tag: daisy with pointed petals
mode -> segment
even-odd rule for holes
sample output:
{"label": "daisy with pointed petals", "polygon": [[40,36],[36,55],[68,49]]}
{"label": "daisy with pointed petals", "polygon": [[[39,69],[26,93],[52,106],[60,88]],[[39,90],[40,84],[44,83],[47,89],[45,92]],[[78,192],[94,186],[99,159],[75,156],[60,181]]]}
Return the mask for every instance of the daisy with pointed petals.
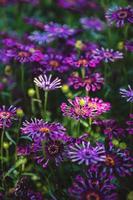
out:
{"label": "daisy with pointed petals", "polygon": [[130,85],[128,85],[128,89],[121,88],[120,91],[120,93],[122,97],[127,99],[127,102],[133,102],[133,90]]}
{"label": "daisy with pointed petals", "polygon": [[124,58],[123,57],[123,53],[118,51],[114,51],[113,49],[106,49],[102,47],[103,48],[99,49],[93,50],[92,54],[92,58],[94,59],[98,59],[107,63],[110,61],[113,62],[116,60]]}
{"label": "daisy with pointed petals", "polygon": [[113,183],[114,176],[110,176],[106,173],[97,171],[96,172],[90,171],[89,170],[85,177],[83,177],[79,175],[77,175],[72,185],[69,189],[68,191],[70,196],[74,198],[76,200],[118,200],[118,197],[116,191],[115,193],[116,187]]}
{"label": "daisy with pointed petals", "polygon": [[130,23],[133,24],[133,8],[130,6],[126,6],[128,7],[115,7],[111,9],[110,9],[106,12],[105,16],[110,25],[115,24],[116,26],[117,27],[123,27],[126,23]]}
{"label": "daisy with pointed petals", "polygon": [[88,165],[92,164],[96,164],[97,162],[101,162],[105,161],[105,151],[104,146],[100,145],[95,146],[97,147],[92,147],[90,143],[91,142],[84,142],[84,140],[81,144],[75,143],[74,145],[70,145],[68,152],[69,158],[70,158],[72,162],[77,162],[79,164],[84,164],[88,166]]}
{"label": "daisy with pointed petals", "polygon": [[52,81],[51,78],[52,80],[52,75],[46,76],[46,74],[42,75],[40,75],[36,78],[34,78],[34,82],[37,86],[38,87],[42,88],[44,91],[48,91],[57,89],[62,87],[61,84],[61,79],[58,78],[58,77]]}
{"label": "daisy with pointed petals", "polygon": [[30,137],[35,141],[41,140],[45,139],[47,135],[50,135],[51,137],[56,134],[56,135],[60,134],[61,135],[62,133],[62,137],[64,134],[65,136],[66,130],[60,123],[54,123],[54,122],[52,123],[46,122],[41,119],[38,119],[34,118],[36,119],[31,119],[31,121],[27,121],[23,122],[23,127],[21,128],[22,134],[22,135],[26,135]]}
{"label": "daisy with pointed petals", "polygon": [[16,107],[12,106],[11,106],[8,108],[4,107],[6,106],[4,104],[1,108],[0,106],[0,128],[4,127],[3,126],[8,128],[9,127],[11,126],[12,122],[12,120],[16,120]]}
{"label": "daisy with pointed petals", "polygon": [[55,133],[52,138],[48,136],[47,139],[40,141],[42,142],[37,142],[33,144],[32,149],[34,157],[38,164],[42,165],[42,167],[46,168],[48,166],[49,162],[55,163],[56,166],[60,165],[64,160],[66,157],[67,159],[67,144],[70,140],[68,136],[66,135],[65,134],[62,138],[62,134],[57,133],[57,136]]}
{"label": "daisy with pointed petals", "polygon": [[[114,174],[120,176],[126,176],[126,175],[130,176],[133,170],[133,160],[131,156],[129,151],[127,150],[122,150],[118,148],[116,148],[112,145],[110,145],[108,150],[106,150],[106,156],[105,160],[104,171],[108,172],[106,173]],[[100,167],[103,168],[103,166]]]}
{"label": "daisy with pointed petals", "polygon": [[95,98],[85,97],[75,97],[75,99],[74,100],[68,99],[69,105],[65,104],[67,103],[62,103],[61,106],[61,111],[62,111],[64,116],[67,116],[78,120],[83,118],[84,119],[91,117],[89,118],[94,118],[104,113],[105,112],[109,111],[111,106],[110,107],[110,103],[106,102],[103,102],[103,100],[96,97]]}

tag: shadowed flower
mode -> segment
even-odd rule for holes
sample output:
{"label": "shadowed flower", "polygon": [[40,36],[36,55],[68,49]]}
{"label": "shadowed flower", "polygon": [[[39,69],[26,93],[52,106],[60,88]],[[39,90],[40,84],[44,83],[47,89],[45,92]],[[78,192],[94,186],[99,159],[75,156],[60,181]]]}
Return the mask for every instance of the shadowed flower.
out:
{"label": "shadowed flower", "polygon": [[133,102],[133,90],[130,85],[128,85],[128,89],[121,88],[120,91],[120,93],[122,97],[127,99],[127,102]]}
{"label": "shadowed flower", "polygon": [[102,131],[106,136],[107,137],[111,139],[114,137],[116,138],[120,138],[125,136],[125,132],[123,128],[120,128],[117,124],[115,120],[111,119],[108,119],[104,120],[96,120],[92,123],[99,126],[100,128],[101,126]]}
{"label": "shadowed flower", "polygon": [[125,43],[125,47],[127,51],[128,49],[128,51],[133,52],[133,41],[128,41]]}
{"label": "shadowed flower", "polygon": [[115,24],[116,26],[117,27],[122,27],[127,23],[133,23],[133,8],[130,6],[126,6],[128,7],[115,7],[110,9],[106,12],[105,16],[110,25]]}
{"label": "shadowed flower", "polygon": [[128,134],[133,135],[133,114],[130,114],[129,116],[130,118],[126,123],[128,127],[127,129],[126,127],[126,129],[128,133]]}
{"label": "shadowed flower", "polygon": [[57,133],[57,136],[56,133],[53,135],[49,135],[46,140],[41,140],[41,142],[34,143],[32,147],[33,153],[34,153],[34,157],[38,164],[42,165],[43,168],[47,167],[48,163],[51,162],[53,163],[53,161],[56,165],[57,166],[63,162],[66,157],[67,159],[67,142],[71,141],[67,135],[64,135]]}
{"label": "shadowed flower", "polygon": [[115,191],[116,189],[116,187],[112,182],[114,178],[115,177],[109,176],[103,172],[96,172],[88,171],[85,178],[79,175],[76,177],[73,183],[71,188],[69,188],[69,195],[73,197],[74,197],[75,200],[116,200],[118,199],[117,194]]}
{"label": "shadowed flower", "polygon": [[80,22],[84,29],[87,29],[97,31],[103,31],[104,29],[104,23],[98,18],[92,18],[84,17],[80,19]]}
{"label": "shadowed flower", "polygon": [[16,120],[16,107],[12,106],[11,106],[8,108],[5,107],[5,106],[1,106],[3,107],[0,107],[0,128],[4,127],[8,127],[7,128],[11,126],[12,122],[12,120]]}
{"label": "shadowed flower", "polygon": [[65,136],[66,130],[60,123],[53,123],[45,122],[41,119],[31,119],[31,121],[27,121],[23,122],[23,127],[21,128],[22,134],[26,135],[30,137],[35,141],[42,140],[46,138],[49,133],[51,136],[56,134],[57,136],[58,134],[61,135],[62,133],[62,137],[64,134]]}
{"label": "shadowed flower", "polygon": [[92,147],[90,143],[91,142],[84,142],[84,140],[81,144],[75,143],[74,145],[70,145],[69,149],[68,150],[68,155],[72,162],[77,162],[79,164],[84,164],[88,166],[88,165],[95,164],[98,162],[101,162],[105,161],[105,151],[104,146],[100,145],[95,146],[97,147]]}
{"label": "shadowed flower", "polygon": [[113,147],[113,145],[109,145],[109,149],[106,152],[106,156],[104,168],[104,171],[111,173],[109,174],[114,174],[120,176],[132,175],[131,174],[131,173],[133,169],[132,166],[133,168],[133,160],[130,155],[130,152],[127,150],[122,150],[118,148]]}
{"label": "shadowed flower", "polygon": [[83,97],[75,97],[75,99],[73,100],[69,99],[68,101],[70,105],[65,104],[67,103],[62,103],[61,106],[61,111],[62,111],[64,116],[69,116],[69,117],[77,119],[77,120],[82,118],[85,119],[90,117],[93,118],[98,116],[110,110],[110,103],[103,102],[103,100],[97,98]]}
{"label": "shadowed flower", "polygon": [[48,91],[57,89],[62,87],[61,84],[61,79],[57,78],[52,81],[51,78],[52,80],[52,75],[48,75],[50,76],[48,77],[44,74],[45,75],[40,75],[36,78],[34,78],[34,82],[36,85],[36,86],[41,88],[45,91]]}
{"label": "shadowed flower", "polygon": [[92,54],[92,58],[97,59],[98,59],[107,63],[110,61],[113,62],[116,60],[124,58],[123,57],[123,53],[118,51],[114,51],[113,49],[104,49],[103,47],[100,49],[93,50]]}
{"label": "shadowed flower", "polygon": [[42,66],[42,70],[45,71],[43,70],[48,71],[57,71],[62,73],[69,70],[70,68],[70,66],[68,62],[67,63],[65,57],[61,54],[49,53],[51,54],[45,54],[43,58],[40,63]]}
{"label": "shadowed flower", "polygon": [[77,73],[73,73],[68,79],[68,84],[73,87],[75,88],[73,89],[85,88],[86,91],[91,91],[95,92],[96,90],[100,90],[104,82],[104,80],[100,73],[96,73],[90,74],[86,76],[85,77],[84,79],[80,77],[79,76]]}

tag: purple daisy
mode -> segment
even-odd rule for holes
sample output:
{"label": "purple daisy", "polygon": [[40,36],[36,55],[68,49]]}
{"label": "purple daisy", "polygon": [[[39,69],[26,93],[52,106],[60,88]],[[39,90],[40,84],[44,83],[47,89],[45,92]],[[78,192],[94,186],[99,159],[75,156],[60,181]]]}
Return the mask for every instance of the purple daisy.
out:
{"label": "purple daisy", "polygon": [[133,114],[131,114],[129,115],[130,119],[125,123],[127,124],[128,128],[126,128],[127,131],[129,135],[133,135]]}
{"label": "purple daisy", "polygon": [[77,200],[93,200],[91,199],[100,200],[118,200],[117,193],[115,192],[116,188],[116,187],[112,182],[114,178],[115,177],[109,176],[103,172],[96,172],[88,171],[85,178],[79,175],[76,177],[71,187],[68,191],[70,196]]}
{"label": "purple daisy", "polygon": [[57,71],[62,73],[69,70],[70,69],[70,65],[65,58],[62,54],[52,53],[48,54],[45,54],[43,58],[40,63],[42,66],[42,70],[45,71]]}
{"label": "purple daisy", "polygon": [[73,100],[70,99],[68,100],[69,104],[68,106],[66,103],[62,103],[61,106],[61,111],[62,111],[64,116],[67,116],[78,120],[79,119],[84,118],[82,119],[90,118],[88,117],[92,118],[96,117],[110,110],[110,103],[102,102],[104,101],[100,99],[96,97],[97,98],[83,97],[75,97],[75,99]]}
{"label": "purple daisy", "polygon": [[87,0],[58,0],[58,5],[63,8],[68,9],[80,11],[83,9],[89,8],[88,7],[89,5],[87,4],[89,4]]}
{"label": "purple daisy", "polygon": [[[122,150],[118,148],[116,148],[112,145],[109,145],[109,149],[106,152],[106,156],[104,168],[104,171],[109,172],[111,174],[115,174],[119,176],[122,176],[131,175],[131,173],[133,170],[133,160],[131,156],[130,157],[130,152],[127,150]],[[103,167],[102,165],[101,167]]]}
{"label": "purple daisy", "polygon": [[44,74],[45,75],[40,75],[36,78],[34,78],[34,82],[37,86],[38,87],[42,88],[44,91],[48,91],[57,89],[62,87],[61,84],[61,79],[58,78],[58,77],[52,81],[51,82],[52,76],[52,75],[47,76]]}
{"label": "purple daisy", "polygon": [[79,77],[78,73],[73,73],[68,79],[68,84],[73,87],[75,88],[73,89],[85,88],[86,91],[91,91],[95,92],[96,90],[100,90],[103,84],[104,84],[104,80],[100,73],[96,73],[90,74],[84,77],[86,78],[82,79],[83,78]]}
{"label": "purple daisy", "polygon": [[105,49],[102,47],[101,49],[97,49],[93,50],[92,54],[92,58],[94,59],[98,59],[107,63],[110,61],[113,62],[116,60],[124,58],[123,57],[123,53],[118,51],[114,51],[113,49]]}
{"label": "purple daisy", "polygon": [[56,38],[60,38],[67,39],[69,37],[74,35],[77,31],[75,29],[68,27],[70,26],[65,25],[61,25],[57,23],[51,22],[48,24],[44,25],[44,30],[47,34],[52,36],[52,37],[56,39]]}
{"label": "purple daisy", "polygon": [[84,29],[87,29],[97,31],[103,31],[104,29],[104,23],[98,18],[93,18],[95,17],[90,18],[86,17],[84,17],[80,19],[80,22]]}
{"label": "purple daisy", "polygon": [[0,128],[4,127],[8,127],[7,128],[11,126],[13,120],[16,120],[16,107],[12,106],[11,106],[8,108],[7,108],[3,105],[4,106],[0,107]]}
{"label": "purple daisy", "polygon": [[104,120],[96,120],[92,123],[101,127],[102,131],[105,135],[107,137],[111,139],[114,137],[117,138],[119,137],[120,138],[124,136],[125,136],[125,134],[124,129],[119,127],[115,120],[111,119],[108,119]]}
{"label": "purple daisy", "polygon": [[75,143],[74,145],[70,145],[68,151],[68,155],[71,161],[73,162],[77,162],[79,164],[84,164],[88,166],[88,165],[95,164],[99,162],[101,162],[105,161],[105,150],[103,145],[97,145],[96,147],[92,147],[90,143],[91,142],[87,142],[83,141],[81,144]]}
{"label": "purple daisy", "polygon": [[54,135],[49,135],[45,140],[41,140],[41,142],[34,143],[32,147],[33,155],[34,153],[34,158],[37,162],[38,164],[42,165],[43,168],[46,168],[48,166],[49,162],[54,162],[56,166],[60,165],[67,157],[67,143],[70,141],[69,136],[65,135],[63,135],[58,132],[57,135],[55,132]]}
{"label": "purple daisy", "polygon": [[133,52],[133,41],[128,41],[125,43],[125,47],[127,51],[128,49],[128,51]]}
{"label": "purple daisy", "polygon": [[121,88],[120,91],[120,93],[122,97],[127,99],[127,102],[131,102],[132,104],[133,100],[133,90],[130,85],[128,85],[128,89]]}
{"label": "purple daisy", "polygon": [[8,49],[6,52],[6,56],[11,59],[15,59],[14,60],[19,62],[22,63],[37,62],[39,62],[43,57],[43,55],[40,50],[34,48],[34,46],[26,46],[21,44],[16,48]]}
{"label": "purple daisy", "polygon": [[23,122],[23,127],[21,128],[22,134],[26,135],[30,137],[35,141],[42,140],[46,138],[46,136],[50,134],[51,135],[56,135],[54,134],[59,135],[57,134],[61,135],[62,133],[62,136],[66,134],[66,130],[60,123],[56,123],[52,122],[54,123],[45,122],[41,119],[31,119],[31,121],[27,121]]}
{"label": "purple daisy", "polygon": [[28,39],[31,41],[38,43],[40,45],[44,45],[45,43],[49,43],[54,41],[55,38],[53,37],[54,36],[47,33],[43,33],[45,32],[41,33],[37,31],[35,31],[30,35],[29,34]]}
{"label": "purple daisy", "polygon": [[133,21],[133,8],[130,6],[126,6],[128,7],[115,7],[111,9],[110,9],[106,12],[105,16],[110,25],[115,24],[117,28],[118,27],[122,27],[127,23],[131,23],[132,25]]}

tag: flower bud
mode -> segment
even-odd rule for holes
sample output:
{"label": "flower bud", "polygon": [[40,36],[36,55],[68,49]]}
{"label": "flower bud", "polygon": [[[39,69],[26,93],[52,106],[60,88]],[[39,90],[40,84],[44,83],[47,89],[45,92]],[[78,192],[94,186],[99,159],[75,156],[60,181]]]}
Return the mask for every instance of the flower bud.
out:
{"label": "flower bud", "polygon": [[28,95],[29,97],[33,97],[35,94],[35,90],[33,88],[29,88],[31,89],[28,89]]}

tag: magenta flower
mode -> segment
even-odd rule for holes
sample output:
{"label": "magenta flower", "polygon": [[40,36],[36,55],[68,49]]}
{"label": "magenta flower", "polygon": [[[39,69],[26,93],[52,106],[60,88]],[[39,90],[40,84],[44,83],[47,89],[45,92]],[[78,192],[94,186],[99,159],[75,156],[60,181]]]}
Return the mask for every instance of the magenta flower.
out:
{"label": "magenta flower", "polygon": [[127,41],[125,44],[125,49],[128,51],[133,52],[133,41]]}
{"label": "magenta flower", "polygon": [[107,63],[110,61],[113,62],[116,60],[124,58],[123,57],[123,53],[118,51],[114,51],[113,49],[104,49],[103,47],[100,49],[93,50],[92,54],[92,58],[94,59],[98,59]]}
{"label": "magenta flower", "polygon": [[21,128],[22,134],[22,135],[26,135],[30,137],[35,141],[42,140],[46,138],[48,134],[49,135],[50,133],[51,137],[56,134],[56,135],[60,134],[64,135],[66,133],[66,129],[59,123],[51,123],[45,122],[41,119],[31,119],[31,121],[27,121],[23,122],[23,127]]}
{"label": "magenta flower", "polygon": [[8,108],[7,108],[4,106],[3,105],[0,109],[0,128],[4,127],[8,127],[7,128],[11,126],[13,120],[16,120],[16,107],[12,106],[11,106]]}
{"label": "magenta flower", "polygon": [[79,164],[84,164],[88,166],[88,165],[95,164],[98,162],[102,162],[105,161],[105,151],[104,146],[100,145],[95,146],[97,147],[92,147],[90,143],[91,142],[84,142],[84,140],[81,144],[75,143],[74,145],[70,145],[70,146],[68,150],[68,155],[71,161],[73,162],[77,162]]}
{"label": "magenta flower", "polygon": [[104,84],[104,80],[100,73],[96,73],[90,74],[86,76],[85,77],[84,79],[80,77],[79,77],[78,73],[73,73],[68,79],[68,84],[76,89],[85,88],[86,91],[91,91],[95,92],[96,90],[100,90],[103,84]]}
{"label": "magenta flower", "polygon": [[126,6],[128,7],[115,7],[111,9],[110,9],[106,12],[105,16],[110,25],[115,24],[116,26],[117,27],[122,27],[127,23],[131,23],[132,25],[133,21],[133,8],[130,6]]}
{"label": "magenta flower", "polygon": [[91,117],[89,118],[94,118],[110,110],[110,103],[102,102],[104,101],[100,99],[96,97],[97,98],[83,97],[75,97],[75,99],[73,100],[70,99],[68,100],[69,104],[68,106],[66,103],[62,103],[61,107],[61,111],[62,111],[64,116],[66,116],[77,119],[85,119]]}
{"label": "magenta flower", "polygon": [[114,176],[108,176],[108,174],[103,172],[104,171],[98,172],[88,171],[85,178],[79,175],[77,176],[76,177],[72,185],[69,189],[68,191],[70,196],[74,198],[76,200],[93,200],[91,199],[98,200],[117,200],[118,198],[116,191],[115,193],[116,187],[113,183]]}
{"label": "magenta flower", "polygon": [[61,79],[57,78],[52,81],[51,78],[52,80],[52,76],[51,74],[48,78],[44,73],[44,75],[40,75],[36,78],[34,78],[34,82],[37,86],[38,87],[42,88],[44,91],[48,91],[57,89],[62,87],[61,84]]}

